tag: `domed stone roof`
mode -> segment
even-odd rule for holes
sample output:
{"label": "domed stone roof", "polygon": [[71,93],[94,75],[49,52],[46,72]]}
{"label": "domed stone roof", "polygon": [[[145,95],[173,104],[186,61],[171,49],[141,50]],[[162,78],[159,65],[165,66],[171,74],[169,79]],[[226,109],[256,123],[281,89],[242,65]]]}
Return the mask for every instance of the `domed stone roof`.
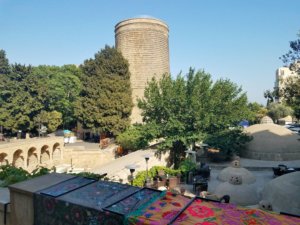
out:
{"label": "domed stone roof", "polygon": [[255,182],[256,180],[255,176],[248,170],[244,168],[240,167],[235,168],[233,167],[227,167],[220,172],[218,176],[218,179],[224,182],[229,181],[229,179],[233,176],[241,176],[244,184],[250,184]]}
{"label": "domed stone roof", "polygon": [[215,194],[220,197],[221,197],[225,195],[229,195],[230,197],[230,202],[233,203],[243,206],[248,206],[257,204],[259,201],[259,197],[256,188],[255,184],[244,184],[240,176],[232,176],[230,180],[226,182],[224,182],[218,185],[215,191]]}
{"label": "domed stone roof", "polygon": [[269,123],[273,124],[274,123],[272,119],[270,117],[266,116],[265,116],[261,119],[260,124],[271,124]]}
{"label": "domed stone roof", "polygon": [[295,160],[300,159],[300,139],[299,135],[295,134],[288,129],[282,126],[274,124],[256,124],[244,129],[246,133],[253,137],[253,140],[246,144],[245,149],[241,152],[241,156],[248,158],[262,160],[269,160],[278,161]]}
{"label": "domed stone roof", "polygon": [[262,194],[262,199],[270,202],[274,211],[281,212],[285,212],[293,214],[300,215],[300,172],[294,172],[287,174],[276,178],[267,183],[263,189]]}
{"label": "domed stone roof", "polygon": [[287,123],[292,123],[293,121],[293,120],[292,116],[289,115],[283,118],[278,119],[278,121],[281,121],[285,123],[289,122]]}

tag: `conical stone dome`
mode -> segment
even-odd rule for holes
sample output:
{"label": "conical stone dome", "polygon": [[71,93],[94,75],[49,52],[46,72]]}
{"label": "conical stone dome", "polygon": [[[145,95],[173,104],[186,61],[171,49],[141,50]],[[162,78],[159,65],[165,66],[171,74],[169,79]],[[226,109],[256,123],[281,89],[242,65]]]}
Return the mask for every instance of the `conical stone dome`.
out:
{"label": "conical stone dome", "polygon": [[300,172],[293,172],[288,174],[280,176],[266,184],[262,192],[262,199],[270,202],[274,211],[281,212],[292,213],[290,214],[300,215]]}
{"label": "conical stone dome", "polygon": [[269,117],[267,116],[265,116],[261,119],[260,124],[271,124],[269,123],[274,124],[273,120]]}
{"label": "conical stone dome", "polygon": [[256,180],[255,176],[248,170],[244,168],[240,167],[231,167],[231,166],[224,169],[219,173],[218,178],[219,180],[224,182],[229,181],[229,179],[233,176],[241,176],[244,184],[251,184],[255,182]]}
{"label": "conical stone dome", "polygon": [[241,176],[236,175],[238,176],[232,176],[229,181],[222,183],[218,185],[215,191],[215,194],[220,197],[225,195],[229,195],[230,197],[230,202],[243,206],[248,206],[257,204],[259,201],[259,197],[256,188],[255,184],[244,184],[242,179]]}
{"label": "conical stone dome", "polygon": [[244,184],[250,184],[255,182],[256,180],[255,176],[248,170],[240,166],[240,159],[239,157],[235,157],[237,158],[231,162],[231,166],[227,167],[220,172],[218,176],[218,179],[221,181],[226,182],[230,180],[234,176],[242,177],[241,178]]}

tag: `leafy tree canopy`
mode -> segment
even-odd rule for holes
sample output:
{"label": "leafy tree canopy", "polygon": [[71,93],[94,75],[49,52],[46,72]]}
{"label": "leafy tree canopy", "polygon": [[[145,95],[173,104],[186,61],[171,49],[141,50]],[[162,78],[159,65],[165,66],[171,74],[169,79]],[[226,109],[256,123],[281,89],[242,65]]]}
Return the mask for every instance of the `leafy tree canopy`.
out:
{"label": "leafy tree canopy", "polygon": [[294,110],[294,116],[298,119],[300,119],[300,32],[298,35],[298,39],[290,42],[290,50],[286,54],[281,57],[280,57],[285,65],[290,67],[289,68],[293,71],[295,71],[298,75],[298,77],[295,77],[290,79],[286,81],[286,86],[281,89],[279,94],[283,98],[283,102],[289,106]]}
{"label": "leafy tree canopy", "polygon": [[49,117],[47,123],[50,127],[49,132],[62,123],[62,119],[67,126],[75,122],[74,111],[74,103],[81,89],[80,74],[80,70],[74,65],[68,65],[60,67],[52,66],[41,66],[35,67],[18,64],[10,65],[10,71],[8,74],[0,75],[0,101],[1,105],[0,112],[0,124],[6,129],[14,132],[18,130],[29,131],[36,129],[36,125],[34,119],[36,117],[43,111],[49,115],[55,115],[55,117]]}
{"label": "leafy tree canopy", "polygon": [[64,127],[70,127],[76,123],[76,119],[74,115],[75,103],[82,87],[80,79],[81,75],[81,70],[74,65],[65,65],[61,67],[53,66],[39,66],[34,68],[32,74],[27,78],[26,82],[28,86],[28,91],[30,91],[31,95],[35,97],[42,106],[43,104],[43,110],[49,112],[56,111],[61,113],[64,125]]}
{"label": "leafy tree canopy", "polygon": [[83,72],[82,78],[83,88],[76,106],[76,114],[80,122],[86,127],[102,133],[112,133],[115,135],[125,130],[130,124],[130,119],[129,119],[133,105],[131,95],[129,65],[127,61],[123,57],[116,49],[107,46],[96,54],[94,58],[85,61],[81,68]]}
{"label": "leafy tree canopy", "polygon": [[180,161],[184,158],[186,146],[196,141],[203,140],[210,134],[217,133],[232,126],[236,126],[239,121],[248,117],[249,113],[246,94],[236,85],[230,81],[221,79],[213,83],[209,74],[191,69],[185,78],[179,75],[174,80],[169,76],[165,75],[160,81],[152,80],[145,89],[144,98],[138,101],[138,105],[142,110],[143,119],[146,124],[145,128],[152,127],[152,135],[148,138],[164,138],[164,142],[160,144],[161,150],[171,148],[170,160],[170,164],[174,164],[176,169],[179,165]]}
{"label": "leafy tree canopy", "polygon": [[256,102],[252,102],[254,103],[249,103],[248,106],[250,113],[248,119],[251,124],[255,124],[260,123],[261,118],[262,118],[267,115],[267,108],[266,108],[262,105]]}
{"label": "leafy tree canopy", "polygon": [[283,105],[285,104],[275,103],[270,103],[268,107],[268,114],[274,121],[278,121],[278,119],[285,117],[289,115],[293,116],[293,111],[291,107],[287,106]]}
{"label": "leafy tree canopy", "polygon": [[6,54],[4,50],[0,49],[0,74],[9,74],[11,69],[9,64],[9,60],[7,59]]}
{"label": "leafy tree canopy", "polygon": [[281,57],[280,57],[286,66],[289,66],[292,71],[296,71],[299,75],[300,73],[300,32],[298,35],[299,38],[297,40],[291,41],[290,42],[290,50],[285,54]]}

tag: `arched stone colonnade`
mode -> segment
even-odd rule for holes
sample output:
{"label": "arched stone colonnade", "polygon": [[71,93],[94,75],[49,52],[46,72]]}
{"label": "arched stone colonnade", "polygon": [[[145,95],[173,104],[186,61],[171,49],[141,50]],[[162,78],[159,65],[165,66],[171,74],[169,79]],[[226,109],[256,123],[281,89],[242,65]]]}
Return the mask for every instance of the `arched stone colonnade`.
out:
{"label": "arched stone colonnade", "polygon": [[21,140],[17,140],[10,143],[0,143],[0,165],[5,165],[10,164],[16,167],[20,167],[30,172],[39,166],[50,167],[58,165],[62,161],[64,148],[63,139],[60,137],[52,137],[48,138],[41,138]]}

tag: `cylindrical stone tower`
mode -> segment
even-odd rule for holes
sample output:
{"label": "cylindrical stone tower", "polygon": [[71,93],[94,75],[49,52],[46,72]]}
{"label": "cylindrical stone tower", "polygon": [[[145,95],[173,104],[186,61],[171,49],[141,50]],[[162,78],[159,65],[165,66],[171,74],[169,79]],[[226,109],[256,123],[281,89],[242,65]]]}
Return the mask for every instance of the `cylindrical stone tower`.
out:
{"label": "cylindrical stone tower", "polygon": [[123,55],[128,61],[131,74],[131,84],[134,107],[132,111],[131,119],[131,123],[142,122],[141,113],[136,104],[137,103],[136,99],[144,97],[144,90],[148,82],[154,77],[160,79],[164,73],[170,73],[169,62],[169,49],[168,34],[169,30],[167,25],[163,21],[152,18],[132,18],[134,19],[129,19],[119,22],[115,27],[115,44],[117,49],[120,50]]}

